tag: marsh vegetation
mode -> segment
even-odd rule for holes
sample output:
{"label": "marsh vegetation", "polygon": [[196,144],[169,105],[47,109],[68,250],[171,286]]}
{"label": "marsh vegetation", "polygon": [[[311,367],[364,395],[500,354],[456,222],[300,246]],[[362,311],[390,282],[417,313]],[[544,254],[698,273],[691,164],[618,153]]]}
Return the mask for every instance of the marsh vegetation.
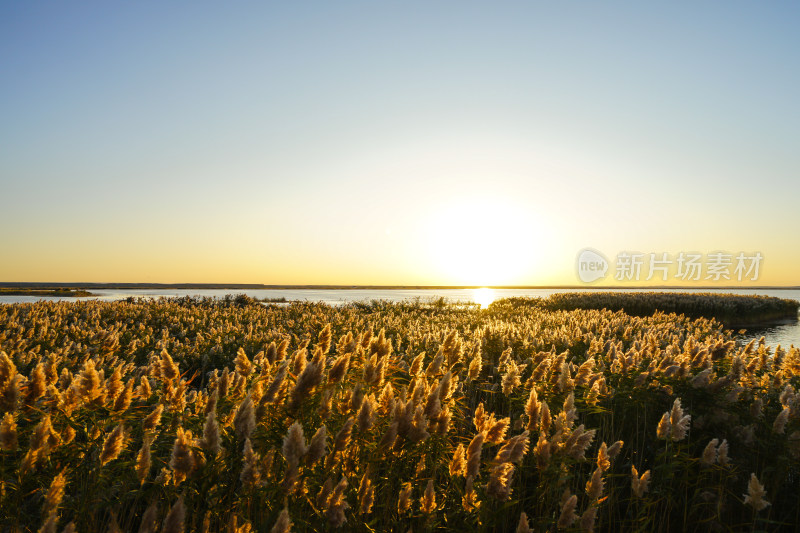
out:
{"label": "marsh vegetation", "polygon": [[800,522],[797,498],[800,487],[800,349],[737,343],[718,321],[657,312],[642,316],[600,309],[557,310],[518,300],[500,300],[486,309],[465,305],[379,302],[337,306],[309,303],[267,305],[244,299],[181,299],[0,304],[0,529],[11,531],[556,531],[702,531],[794,529]]}

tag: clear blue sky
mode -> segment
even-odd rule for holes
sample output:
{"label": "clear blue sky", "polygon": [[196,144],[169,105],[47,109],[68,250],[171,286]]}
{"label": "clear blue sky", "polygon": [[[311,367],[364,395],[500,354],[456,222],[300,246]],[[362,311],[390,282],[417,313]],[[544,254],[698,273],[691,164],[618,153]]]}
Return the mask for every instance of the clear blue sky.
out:
{"label": "clear blue sky", "polygon": [[325,3],[4,2],[0,9],[0,281],[106,281],[304,283],[573,283],[575,253],[587,245],[613,255],[620,251],[762,251],[765,283],[798,284],[800,197],[800,7],[790,2],[571,3],[570,2],[463,2]]}

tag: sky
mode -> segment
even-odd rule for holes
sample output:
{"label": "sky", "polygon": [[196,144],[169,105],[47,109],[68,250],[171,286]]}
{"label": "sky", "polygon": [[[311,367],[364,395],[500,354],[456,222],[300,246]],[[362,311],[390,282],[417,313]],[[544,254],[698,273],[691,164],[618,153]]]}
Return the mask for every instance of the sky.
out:
{"label": "sky", "polygon": [[[674,261],[680,253],[761,255],[759,277],[740,284],[799,285],[800,169],[800,6],[791,2],[459,2],[3,2],[0,11],[0,281],[436,285],[580,285],[575,259],[585,247],[601,252],[610,266],[604,284],[646,283],[647,261],[640,280],[615,279],[620,253],[665,254]],[[699,279],[698,284],[739,284],[730,267],[731,281]],[[666,283],[682,285],[673,262]]]}

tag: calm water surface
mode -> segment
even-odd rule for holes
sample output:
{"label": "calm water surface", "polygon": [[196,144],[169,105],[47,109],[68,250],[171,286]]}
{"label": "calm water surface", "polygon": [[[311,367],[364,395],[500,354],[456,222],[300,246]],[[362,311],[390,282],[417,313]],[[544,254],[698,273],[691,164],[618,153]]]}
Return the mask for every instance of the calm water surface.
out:
{"label": "calm water surface", "polygon": [[[0,296],[0,303],[24,303],[45,300],[93,300],[111,301],[132,297],[160,297],[193,296],[223,297],[227,295],[244,294],[254,298],[283,298],[287,300],[316,301],[336,305],[351,302],[368,302],[372,300],[404,301],[418,298],[424,300],[437,299],[441,297],[451,301],[474,302],[485,306],[497,299],[509,297],[544,297],[561,292],[584,292],[592,289],[419,289],[397,290],[349,289],[322,290],[318,289],[228,290],[199,290],[195,289],[179,290],[150,290],[146,289],[124,290],[91,290],[96,296],[85,298],[42,297],[36,296]],[[789,323],[764,328],[750,329],[741,337],[745,341],[764,336],[768,345],[800,346],[800,322],[794,321]],[[754,294],[779,297],[800,301],[800,290],[749,290],[745,289],[731,290],[689,289],[658,289],[665,292],[711,292],[750,295]],[[650,289],[625,289],[625,292],[646,292]]]}

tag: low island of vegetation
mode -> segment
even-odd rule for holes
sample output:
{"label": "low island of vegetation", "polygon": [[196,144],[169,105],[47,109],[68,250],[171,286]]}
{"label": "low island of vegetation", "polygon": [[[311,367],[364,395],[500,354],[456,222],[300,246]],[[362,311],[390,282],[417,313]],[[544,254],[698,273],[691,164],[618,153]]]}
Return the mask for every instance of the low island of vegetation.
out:
{"label": "low island of vegetation", "polygon": [[29,288],[7,287],[0,287],[0,296],[45,296],[68,297],[88,297],[96,295],[84,289],[59,287],[51,288]]}
{"label": "low island of vegetation", "polygon": [[757,325],[788,319],[797,320],[800,301],[760,295],[746,295],[711,293],[645,292],[608,292],[588,292],[558,293],[539,301],[528,299],[513,299],[521,305],[540,304],[547,310],[601,309],[615,311],[623,311],[630,316],[647,316],[657,312],[682,314],[692,318],[713,318],[732,328]]}

